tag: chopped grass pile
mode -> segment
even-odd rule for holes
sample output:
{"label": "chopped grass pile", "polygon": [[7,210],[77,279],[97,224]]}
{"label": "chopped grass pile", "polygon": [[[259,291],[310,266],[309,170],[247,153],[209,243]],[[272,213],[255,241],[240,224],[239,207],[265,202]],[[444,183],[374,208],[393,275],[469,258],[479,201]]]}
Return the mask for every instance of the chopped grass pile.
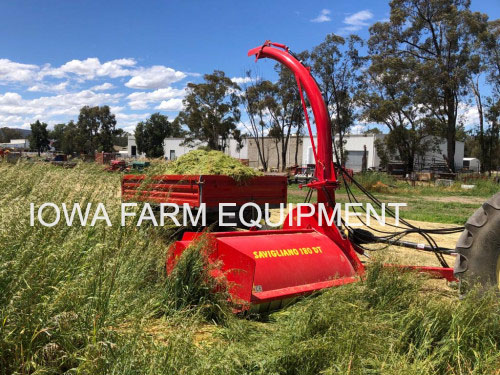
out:
{"label": "chopped grass pile", "polygon": [[183,155],[176,160],[168,164],[165,172],[168,174],[187,175],[195,174],[218,175],[226,175],[231,177],[238,182],[242,182],[250,178],[261,175],[261,173],[252,168],[243,165],[240,161],[225,154],[219,151],[195,150]]}

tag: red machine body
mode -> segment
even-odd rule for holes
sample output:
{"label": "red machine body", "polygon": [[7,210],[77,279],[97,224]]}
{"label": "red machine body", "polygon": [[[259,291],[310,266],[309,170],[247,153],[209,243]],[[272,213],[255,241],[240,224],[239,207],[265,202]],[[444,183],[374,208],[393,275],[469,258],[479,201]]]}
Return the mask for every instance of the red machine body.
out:
{"label": "red machine body", "polygon": [[[245,232],[241,231],[214,233],[209,234],[210,259],[222,263],[221,270],[224,274],[230,287],[229,291],[235,303],[245,309],[252,305],[252,311],[260,312],[280,308],[294,297],[324,288],[356,281],[357,272],[341,248],[331,241],[327,236],[312,229],[290,229],[286,230],[252,231]],[[189,232],[185,234],[183,240],[177,242],[167,261],[167,271],[171,271],[181,253],[201,234]]]}
{"label": "red machine body", "polygon": [[[336,226],[319,225],[316,206],[316,214],[302,219],[298,226],[296,210],[289,212],[282,230],[244,231],[207,234],[210,258],[222,263],[220,270],[226,277],[230,286],[230,293],[234,301],[250,306],[252,310],[265,311],[279,307],[295,297],[328,287],[355,282],[364,274],[364,267],[356,254],[362,250],[355,248],[351,242]],[[295,75],[301,93],[303,88],[307,95],[315,118],[316,130],[318,142],[315,146],[307,111],[304,111],[312,143],[315,160],[315,180],[304,186],[317,190],[317,201],[325,205],[327,216],[332,217],[335,200],[335,190],[339,185],[337,181],[333,161],[333,141],[329,114],[318,86],[308,69],[295,58],[284,45],[267,42],[262,46],[249,50],[248,55],[257,59],[270,58],[278,61],[288,67]],[[189,232],[170,249],[167,261],[167,272],[171,271],[180,255],[201,234]],[[439,269],[435,267],[405,267],[443,277],[449,277],[452,269]],[[203,188],[210,186],[207,181]]]}

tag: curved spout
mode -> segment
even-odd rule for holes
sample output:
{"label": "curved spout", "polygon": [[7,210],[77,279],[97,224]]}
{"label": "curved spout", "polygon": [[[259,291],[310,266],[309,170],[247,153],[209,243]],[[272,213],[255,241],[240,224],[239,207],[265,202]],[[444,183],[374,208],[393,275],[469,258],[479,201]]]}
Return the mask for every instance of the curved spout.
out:
{"label": "curved spout", "polygon": [[319,181],[335,181],[335,175],[332,157],[333,152],[332,147],[332,136],[330,119],[327,108],[320,90],[309,69],[307,68],[289,52],[288,47],[282,44],[277,44],[268,41],[261,46],[252,49],[248,52],[248,56],[256,55],[256,60],[263,58],[271,58],[281,63],[290,69],[295,75],[304,89],[310,102],[316,124],[317,142],[316,176]]}

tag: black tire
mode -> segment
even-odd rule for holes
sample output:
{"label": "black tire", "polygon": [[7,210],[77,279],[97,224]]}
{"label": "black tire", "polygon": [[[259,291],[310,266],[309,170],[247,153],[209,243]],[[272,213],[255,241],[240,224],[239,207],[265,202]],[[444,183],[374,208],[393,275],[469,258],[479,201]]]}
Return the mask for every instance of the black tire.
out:
{"label": "black tire", "polygon": [[485,203],[470,217],[465,225],[465,229],[457,243],[456,249],[457,255],[454,268],[454,273],[459,279],[461,284],[466,290],[475,284],[479,284],[485,288],[493,286],[500,288],[500,194],[499,192]]}

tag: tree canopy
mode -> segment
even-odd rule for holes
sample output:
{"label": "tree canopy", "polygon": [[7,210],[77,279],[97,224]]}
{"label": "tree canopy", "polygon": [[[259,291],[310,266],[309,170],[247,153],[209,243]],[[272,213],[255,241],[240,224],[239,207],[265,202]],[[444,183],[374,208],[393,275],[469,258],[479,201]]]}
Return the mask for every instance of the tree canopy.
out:
{"label": "tree canopy", "polygon": [[[466,140],[466,154],[480,159],[483,172],[500,167],[499,113],[500,103],[500,20],[490,20],[487,14],[470,11],[470,0],[390,0],[390,18],[371,25],[367,41],[356,35],[343,36],[330,33],[315,47],[294,55],[308,67],[317,81],[331,116],[331,124],[340,163],[345,164],[348,157],[344,151],[345,138],[358,120],[369,126],[374,125],[388,134],[378,139],[377,150],[384,154],[384,163],[395,157],[405,163],[407,171],[412,171],[420,157],[435,146],[437,139],[445,138],[447,145],[445,159],[451,169],[455,169],[455,141]],[[223,151],[228,147],[229,139],[235,139],[241,147],[244,137],[255,141],[260,164],[265,170],[269,170],[270,149],[275,146],[278,168],[284,170],[290,161],[289,145],[296,134],[295,164],[298,160],[299,140],[305,125],[302,104],[295,76],[284,66],[279,64],[275,66],[276,75],[272,80],[247,72],[241,87],[220,69],[204,75],[201,80],[187,84],[182,110],[171,122],[166,115],[157,112],[138,124],[134,132],[139,152],[151,157],[163,156],[163,140],[168,137],[184,137],[184,144]],[[113,145],[124,145],[127,140],[108,106],[82,107],[77,121],[55,125],[48,135],[56,149],[69,153],[87,153],[113,150]],[[46,148],[47,125],[38,121],[33,124],[33,148],[41,151]],[[0,141],[6,142],[17,137],[14,130],[4,128],[0,132]],[[477,117],[468,123],[464,122],[465,114]],[[242,119],[241,109],[247,113]]]}
{"label": "tree canopy", "polygon": [[38,120],[34,123],[30,124],[31,132],[29,139],[31,148],[37,151],[39,156],[41,152],[48,150],[50,143],[48,135],[47,124],[41,122]]}
{"label": "tree canopy", "polygon": [[2,127],[4,128],[0,128],[0,143],[8,143],[13,139],[19,139],[24,138],[19,130],[6,127]]}
{"label": "tree canopy", "polygon": [[147,157],[151,157],[155,158],[164,156],[164,149],[163,147],[165,138],[170,137],[180,137],[185,135],[177,121],[171,122],[168,121],[168,117],[159,113],[154,113],[146,121],[138,123],[138,124],[135,130],[135,136],[137,147],[139,153],[145,153]]}
{"label": "tree canopy", "polygon": [[376,49],[380,57],[388,63],[397,60],[411,67],[407,79],[419,82],[414,91],[417,103],[428,111],[432,117],[440,126],[441,134],[447,138],[447,157],[450,168],[454,170],[455,145],[460,98],[466,95],[467,75],[473,53],[470,48],[475,38],[475,28],[471,27],[470,0],[391,0],[390,5],[390,21],[380,22],[371,27],[369,44],[372,49]]}
{"label": "tree canopy", "polygon": [[355,35],[352,35],[346,39],[338,35],[330,34],[326,36],[325,40],[313,49],[311,54],[312,66],[314,72],[319,79],[319,85],[324,97],[328,108],[332,116],[332,132],[338,139],[336,145],[339,151],[339,162],[344,166],[347,156],[344,150],[344,136],[349,130],[354,123],[357,115],[355,109],[356,105],[354,97],[358,80],[361,73],[361,68],[365,59],[359,55],[358,48],[363,45],[362,39]]}
{"label": "tree canopy", "polygon": [[116,128],[116,120],[115,115],[111,113],[109,106],[104,106],[97,106],[93,107],[85,106],[81,108],[77,123],[79,144],[80,152],[88,154],[94,154],[94,152],[113,152],[113,137],[122,132],[122,131]]}
{"label": "tree canopy", "polygon": [[241,116],[240,109],[240,100],[238,94],[240,87],[229,79],[223,71],[216,70],[211,74],[204,74],[204,83],[189,83],[187,86],[187,94],[183,102],[185,109],[178,114],[179,123],[186,126],[189,130],[186,139],[186,144],[193,144],[206,142],[207,146],[211,149],[223,151],[226,147],[230,135],[239,141],[241,136],[240,131],[236,128]]}

